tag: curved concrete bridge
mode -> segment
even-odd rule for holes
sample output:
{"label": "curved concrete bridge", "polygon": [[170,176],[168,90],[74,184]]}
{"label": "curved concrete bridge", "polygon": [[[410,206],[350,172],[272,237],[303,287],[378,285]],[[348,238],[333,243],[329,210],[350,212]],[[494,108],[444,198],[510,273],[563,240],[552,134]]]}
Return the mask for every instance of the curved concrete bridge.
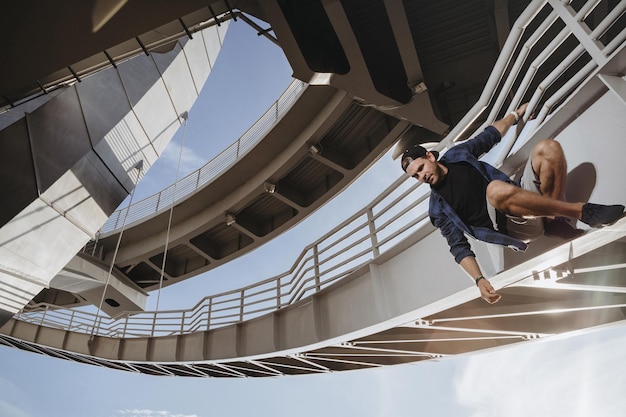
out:
{"label": "curved concrete bridge", "polygon": [[[218,53],[228,23],[219,28],[215,25],[197,33],[195,38],[176,39],[160,45],[160,50],[121,61],[78,82],[59,87],[3,114],[0,135],[2,178],[1,193],[12,196],[3,204],[0,235],[0,310],[9,317],[21,309],[44,289],[49,287],[53,278],[95,234],[159,156],[183,121],[181,117],[193,104],[210,72]],[[101,284],[66,273],[62,283],[57,283],[57,288],[70,289],[96,305],[99,298],[91,289]],[[144,308],[146,294],[121,281],[119,286],[135,293],[134,297],[120,299],[120,306],[131,309]]]}
{"label": "curved concrete bridge", "polygon": [[[444,241],[427,221],[424,204],[429,194],[419,186],[389,197],[403,181],[399,181],[364,212],[368,220],[358,229],[367,248],[339,273],[326,271],[317,256],[312,256],[313,267],[302,266],[313,275],[301,275],[294,283],[294,292],[282,293],[282,276],[240,291],[239,300],[229,293],[231,306],[213,307],[223,299],[208,296],[206,305],[180,312],[172,327],[170,312],[152,312],[109,320],[97,316],[91,321],[51,309],[22,314],[2,328],[4,344],[77,361],[131,371],[163,375],[211,376],[268,376],[360,368],[427,359],[533,339],[567,331],[624,320],[625,292],[621,273],[623,269],[626,219],[565,244],[546,238],[534,243],[526,254],[512,254],[475,242],[475,248],[487,262],[482,266],[505,298],[491,309],[477,298],[476,290],[449,259]],[[593,30],[580,17],[589,16],[596,3],[583,4],[578,11],[557,1],[536,2],[523,13],[502,50],[494,71],[476,105],[438,146],[442,151],[475,130],[477,119],[487,123],[517,105],[524,94],[509,89],[527,90],[532,108],[537,109],[537,119],[503,140],[502,146],[487,155],[513,176],[535,141],[549,136],[564,144],[576,188],[569,190],[571,198],[607,202],[626,202],[625,191],[610,180],[624,176],[619,158],[624,152],[623,140],[615,140],[623,133],[625,97],[623,76],[626,30],[620,27],[605,38],[606,31],[624,12],[624,4],[594,17]],[[564,22],[565,30],[556,25],[559,36],[576,40],[563,51],[540,42],[556,19]],[[336,247],[340,254],[350,256],[355,247],[345,236],[361,236],[344,228],[327,248]],[[256,295],[275,292],[269,314],[254,308]],[[513,71],[529,62],[548,65],[536,73],[532,64],[528,72]],[[561,62],[570,62],[573,73],[564,74]],[[551,61],[541,54],[526,53],[533,49],[553,55]],[[390,197],[380,211],[373,206]],[[393,208],[401,210],[385,218],[385,213]],[[538,32],[524,33],[525,27],[534,27]],[[607,152],[588,152],[590,146]],[[549,13],[536,13],[545,6]],[[424,139],[419,133],[410,139]],[[260,288],[269,282],[269,290]]]}

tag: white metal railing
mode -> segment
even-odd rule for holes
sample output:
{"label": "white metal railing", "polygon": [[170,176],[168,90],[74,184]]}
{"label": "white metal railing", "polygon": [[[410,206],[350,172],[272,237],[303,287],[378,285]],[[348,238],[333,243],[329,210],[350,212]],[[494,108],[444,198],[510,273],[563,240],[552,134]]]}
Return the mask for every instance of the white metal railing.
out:
{"label": "white metal railing", "polygon": [[247,320],[295,303],[329,285],[340,280],[398,243],[427,223],[427,207],[428,189],[402,176],[389,187],[371,203],[322,237],[305,248],[288,272],[245,287],[205,297],[190,309],[139,313],[133,315],[123,314],[117,318],[103,317],[97,314],[76,310],[60,310],[41,303],[39,311],[24,312],[18,315],[18,319],[72,331],[115,337],[160,336],[201,331]]}
{"label": "white metal railing", "polygon": [[298,99],[306,87],[306,83],[299,80],[294,80],[281,95],[251,127],[238,139],[223,151],[199,169],[189,174],[178,181],[155,194],[114,212],[104,224],[100,230],[100,234],[113,233],[120,230],[125,220],[126,225],[140,221],[147,216],[169,208],[173,202],[177,202],[187,197],[214,179],[244,155],[262,139],[283,116]]}
{"label": "white metal railing", "polygon": [[4,113],[13,108],[52,92],[65,86],[71,85],[94,74],[122,63],[133,58],[169,45],[181,39],[211,27],[218,26],[232,19],[240,19],[256,30],[259,36],[263,36],[273,43],[279,46],[277,40],[269,33],[254,21],[239,10],[230,10],[219,15],[214,15],[212,19],[185,28],[181,27],[179,31],[155,40],[148,41],[143,38],[143,44],[138,43],[134,48],[131,43],[125,42],[124,45],[127,49],[113,57],[107,57],[106,61],[89,59],[82,61],[94,64],[83,68],[73,68],[71,73],[59,72],[55,73],[58,77],[47,83],[38,86],[38,92],[21,97],[16,98],[14,102],[9,103],[0,107],[0,114]]}
{"label": "white metal railing", "polygon": [[[175,335],[207,330],[247,320],[295,303],[338,281],[367,264],[428,224],[427,209],[429,190],[406,176],[402,176],[392,184],[371,203],[321,238],[304,249],[289,271],[249,286],[205,297],[193,307],[187,310],[155,311],[109,318],[74,310],[55,310],[53,305],[40,304],[38,311],[21,312],[15,318],[36,324],[111,337],[135,337]],[[578,20],[563,16],[564,11],[572,17],[576,12],[570,13],[569,8],[557,0],[534,1],[518,20],[479,101],[462,121],[442,142],[440,149],[453,145],[487,108],[491,115],[505,114],[521,103],[513,101],[508,104],[509,109],[504,110],[507,97],[512,97],[511,86],[517,84],[517,89],[528,89],[532,80],[514,69],[522,67],[528,55],[523,49],[536,46],[535,34],[526,37],[526,43],[520,48],[518,44],[523,37],[525,28],[536,18],[543,7],[552,7],[558,13],[549,13],[538,25],[539,30],[545,30],[559,20],[565,20],[570,31],[576,31],[579,42],[573,48],[594,44],[606,58],[605,62],[625,47],[626,29],[622,28],[615,36],[600,43],[599,38],[624,14],[625,2],[621,1],[596,28],[602,30],[580,31]],[[552,95],[544,98],[546,113],[553,112],[555,103],[563,103],[576,89],[566,83]],[[578,86],[596,74],[604,63],[590,57],[572,78],[579,79]],[[544,81],[558,78],[555,73],[564,71],[563,66],[556,64],[535,87],[533,98],[545,94]],[[533,125],[535,130],[547,118],[543,117]],[[580,32],[589,34],[589,38],[580,39]],[[593,8],[601,2],[593,1]],[[581,16],[591,11],[585,9]]]}
{"label": "white metal railing", "polygon": [[[485,120],[489,123],[501,115],[507,114],[518,106],[537,77],[538,69],[547,64],[547,60],[563,42],[566,38],[576,37],[578,42],[572,49],[566,59],[562,61],[545,77],[535,86],[528,108],[533,109],[535,116],[534,126],[538,128],[555,108],[580,85],[587,79],[595,75],[596,71],[607,63],[611,56],[623,46],[626,39],[626,29],[622,18],[626,10],[626,1],[622,1],[609,10],[605,17],[592,28],[587,26],[585,20],[593,10],[607,1],[591,0],[582,4],[579,10],[572,9],[567,0],[535,0],[527,7],[512,28],[492,72],[478,101],[435,149],[440,150],[448,148],[456,142],[469,136],[468,128],[489,108],[489,113]],[[586,52],[589,56],[588,63],[573,76],[557,91],[548,98],[544,97],[546,91],[576,59],[580,59]],[[565,26],[550,44],[544,48],[532,62],[528,62],[539,41],[558,22],[563,22]],[[500,165],[513,147],[513,142],[505,144],[495,164]],[[621,30],[612,37],[600,41],[617,22],[621,22]],[[526,34],[526,28],[532,23],[537,23],[537,29],[531,33]],[[536,18],[542,9],[548,11],[547,16],[538,22]],[[529,67],[524,74],[520,73],[525,64]],[[524,120],[528,120],[530,112],[524,115]],[[511,89],[519,82],[515,92]],[[517,137],[511,136],[510,140],[514,141]],[[542,106],[537,105],[544,99]]]}

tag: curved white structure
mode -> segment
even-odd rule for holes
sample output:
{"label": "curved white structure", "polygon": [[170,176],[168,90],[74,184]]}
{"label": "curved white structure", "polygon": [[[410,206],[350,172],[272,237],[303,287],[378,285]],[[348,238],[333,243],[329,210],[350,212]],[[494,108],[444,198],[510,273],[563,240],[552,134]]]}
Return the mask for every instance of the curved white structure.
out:
{"label": "curved white structure", "polygon": [[[536,338],[625,319],[626,293],[621,275],[625,260],[626,219],[566,243],[547,238],[534,242],[527,253],[513,253],[478,242],[472,242],[494,286],[505,296],[492,308],[479,299],[476,289],[449,257],[445,242],[427,220],[428,190],[416,185],[405,186],[402,178],[373,203],[304,251],[292,270],[252,286],[207,297],[193,309],[171,312],[157,311],[108,319],[48,309],[24,313],[4,325],[0,341],[7,345],[112,368],[163,375],[242,377],[321,372],[377,366],[432,358]],[[613,180],[623,176],[625,114],[626,30],[622,22],[626,4],[596,11],[597,2],[586,2],[575,9],[557,0],[532,2],[517,21],[475,106],[437,146],[442,151],[514,108],[526,95],[538,115],[535,121],[526,120],[486,157],[514,176],[534,143],[549,136],[561,141],[571,166],[568,199],[613,203],[626,201],[626,191]],[[377,117],[388,123],[388,133],[408,122],[380,116],[393,109],[372,107],[353,97],[354,105],[376,110],[372,113],[353,111],[367,121]],[[322,134],[339,131],[346,126],[344,118],[333,118]],[[331,15],[331,23],[348,19],[349,5],[346,10]],[[331,152],[327,166],[341,166],[342,157]],[[299,148],[295,154],[319,162],[324,153],[311,156]],[[324,65],[312,50],[306,65]],[[389,85],[402,98],[405,86]],[[343,86],[351,84],[349,75],[336,81]],[[320,5],[336,12],[338,4]],[[343,25],[338,37],[349,38]],[[224,233],[232,223],[220,226],[219,232]],[[399,61],[410,62],[408,53]],[[294,24],[294,39],[300,37]],[[341,140],[331,135],[331,144]]]}
{"label": "curved white structure", "polygon": [[[80,82],[55,90],[54,94],[23,105],[3,114],[4,128],[0,133],[2,147],[3,169],[17,174],[3,184],[2,192],[14,196],[5,206],[0,234],[0,310],[12,316],[44,288],[48,287],[52,279],[96,233],[163,151],[168,142],[183,122],[181,115],[188,111],[201,91],[219,52],[228,21],[218,29],[215,25],[200,32],[192,39],[187,38],[172,42],[149,55],[143,54],[91,75]],[[66,274],[55,285],[60,289],[69,288],[98,306],[101,291],[90,291],[105,284],[79,272]],[[123,289],[117,302],[131,309],[143,307],[146,294],[118,279],[117,286]]]}

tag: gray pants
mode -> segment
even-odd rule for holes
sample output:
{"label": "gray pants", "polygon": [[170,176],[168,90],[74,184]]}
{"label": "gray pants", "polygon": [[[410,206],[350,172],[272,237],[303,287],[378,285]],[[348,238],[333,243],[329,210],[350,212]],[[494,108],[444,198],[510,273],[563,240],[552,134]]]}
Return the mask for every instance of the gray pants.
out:
{"label": "gray pants", "polygon": [[[506,234],[527,243],[537,239],[543,235],[544,225],[543,217],[526,216],[522,217],[508,215],[500,212],[500,216],[505,216],[506,220]],[[524,169],[521,180],[521,188],[540,194],[540,183],[536,177],[532,168],[531,159],[529,158]],[[496,210],[487,200],[487,208],[495,229],[498,230],[498,226]]]}

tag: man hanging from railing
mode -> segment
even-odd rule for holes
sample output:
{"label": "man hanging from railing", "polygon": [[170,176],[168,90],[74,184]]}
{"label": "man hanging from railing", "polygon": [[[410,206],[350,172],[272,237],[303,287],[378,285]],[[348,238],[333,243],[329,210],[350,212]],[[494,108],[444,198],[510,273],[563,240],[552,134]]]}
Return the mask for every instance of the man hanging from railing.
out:
{"label": "man hanging from railing", "polygon": [[500,299],[490,282],[483,276],[465,234],[485,242],[507,246],[515,250],[525,250],[528,243],[544,234],[569,240],[585,232],[570,225],[569,218],[577,219],[592,227],[600,227],[611,224],[618,220],[624,213],[624,205],[603,205],[579,202],[571,203],[563,200],[567,170],[566,160],[560,144],[552,139],[542,140],[533,147],[522,176],[517,182],[513,180],[500,170],[478,159],[482,155],[490,150],[523,115],[527,107],[526,103],[488,127],[474,138],[452,147],[438,160],[438,151],[429,151],[418,145],[405,150],[401,158],[402,169],[421,182],[428,183],[431,188],[429,212],[431,221],[443,234],[457,263],[474,279],[483,299],[492,304]]}

